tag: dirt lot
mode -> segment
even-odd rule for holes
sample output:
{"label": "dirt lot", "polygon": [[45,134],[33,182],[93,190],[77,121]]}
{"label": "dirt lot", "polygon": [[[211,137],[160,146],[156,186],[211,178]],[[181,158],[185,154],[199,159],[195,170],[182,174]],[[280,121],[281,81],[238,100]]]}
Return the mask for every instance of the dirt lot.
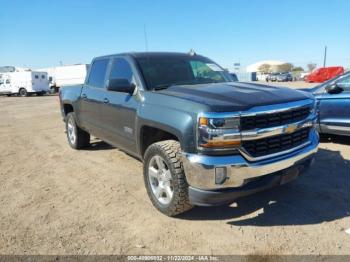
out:
{"label": "dirt lot", "polygon": [[337,137],[322,143],[313,168],[302,177],[288,185],[242,199],[229,207],[197,208],[177,218],[169,218],[156,211],[147,197],[142,178],[142,164],[121,151],[97,140],[87,150],[74,151],[67,144],[58,104],[58,98],[54,96],[21,98],[0,96],[0,254],[216,254],[350,254],[350,235],[345,232],[350,226],[350,139]]}

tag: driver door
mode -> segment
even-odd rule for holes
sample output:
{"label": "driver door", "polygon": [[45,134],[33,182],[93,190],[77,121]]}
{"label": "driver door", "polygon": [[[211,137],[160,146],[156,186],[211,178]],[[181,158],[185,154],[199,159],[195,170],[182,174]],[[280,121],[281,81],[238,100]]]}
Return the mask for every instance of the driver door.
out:
{"label": "driver door", "polygon": [[330,86],[325,88],[325,92],[317,96],[318,101],[319,99],[320,121],[320,126],[322,133],[326,133],[342,135],[350,135],[350,75],[338,80],[335,84],[339,89],[335,92],[330,92]]}
{"label": "driver door", "polygon": [[[132,154],[137,152],[136,141],[136,136],[137,132],[135,131],[136,115],[136,111],[139,105],[139,103],[135,96],[131,94],[123,92],[105,90],[105,98],[106,101],[101,109],[102,119],[102,124],[105,134],[105,140],[118,147]],[[112,64],[109,79],[124,79],[131,83],[135,83],[135,76],[132,68],[129,62],[125,58],[117,57],[112,60]]]}

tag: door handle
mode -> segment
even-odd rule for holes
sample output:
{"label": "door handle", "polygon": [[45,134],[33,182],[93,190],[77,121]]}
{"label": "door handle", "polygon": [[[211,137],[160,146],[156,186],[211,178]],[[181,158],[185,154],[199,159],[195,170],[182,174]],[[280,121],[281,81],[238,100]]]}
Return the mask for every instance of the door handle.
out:
{"label": "door handle", "polygon": [[86,94],[82,94],[81,96],[84,100],[85,98],[86,100],[87,96]]}
{"label": "door handle", "polygon": [[103,102],[105,103],[109,103],[109,99],[108,98],[104,98]]}

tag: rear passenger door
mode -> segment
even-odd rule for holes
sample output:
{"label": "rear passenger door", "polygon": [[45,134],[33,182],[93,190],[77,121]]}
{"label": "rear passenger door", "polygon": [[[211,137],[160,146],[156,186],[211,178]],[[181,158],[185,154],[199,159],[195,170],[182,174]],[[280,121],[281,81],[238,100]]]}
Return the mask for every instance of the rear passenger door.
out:
{"label": "rear passenger door", "polygon": [[92,134],[101,138],[103,138],[103,131],[102,110],[105,102],[106,94],[106,75],[108,70],[110,58],[101,58],[93,61],[92,63],[90,72],[87,80],[82,89],[80,96],[78,119],[79,123],[82,127],[86,129]]}
{"label": "rear passenger door", "polygon": [[[107,91],[105,98],[109,101],[103,105],[102,113],[103,115],[103,126],[107,141],[114,145],[118,146],[122,149],[131,153],[136,153],[135,123],[136,119],[136,112],[138,105],[138,100],[136,100],[134,95],[127,93],[115,91]],[[115,57],[111,62],[111,69],[108,79],[121,79],[126,80],[130,83],[134,83],[136,86],[135,75],[131,65],[127,59],[122,57]]]}

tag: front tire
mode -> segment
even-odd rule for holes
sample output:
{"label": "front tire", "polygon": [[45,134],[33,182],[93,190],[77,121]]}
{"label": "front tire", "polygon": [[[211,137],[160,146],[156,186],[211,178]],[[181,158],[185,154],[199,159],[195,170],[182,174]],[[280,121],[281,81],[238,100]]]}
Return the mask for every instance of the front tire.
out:
{"label": "front tire", "polygon": [[175,216],[186,211],[190,210],[192,206],[189,201],[188,192],[188,186],[180,157],[181,150],[179,142],[172,140],[167,140],[165,141],[157,142],[148,147],[145,153],[144,160],[144,181],[148,195],[152,203],[159,211],[168,216]]}
{"label": "front tire", "polygon": [[70,146],[74,149],[80,149],[88,147],[90,143],[90,134],[79,127],[76,122],[75,114],[76,113],[72,112],[67,114],[66,119],[66,130],[68,142]]}

